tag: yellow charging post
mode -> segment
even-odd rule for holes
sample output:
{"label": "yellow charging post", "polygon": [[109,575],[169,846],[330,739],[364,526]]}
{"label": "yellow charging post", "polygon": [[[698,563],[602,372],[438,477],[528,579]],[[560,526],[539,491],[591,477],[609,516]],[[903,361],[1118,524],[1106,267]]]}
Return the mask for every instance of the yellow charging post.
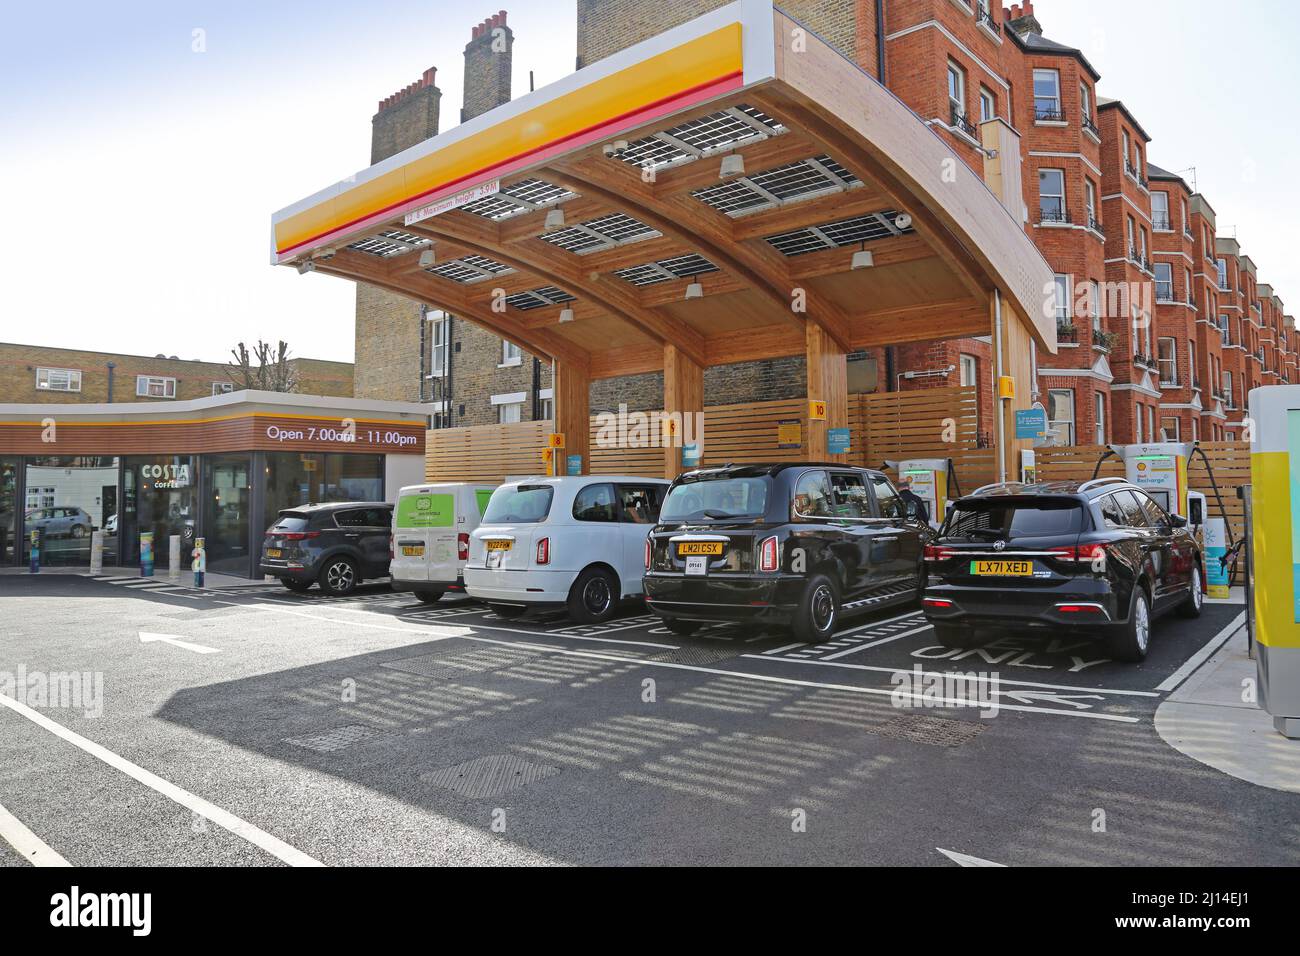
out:
{"label": "yellow charging post", "polygon": [[1276,730],[1288,738],[1300,738],[1300,384],[1256,388],[1249,395],[1249,415],[1254,424],[1251,447],[1251,503],[1253,634],[1256,653],[1260,707],[1273,717]]}

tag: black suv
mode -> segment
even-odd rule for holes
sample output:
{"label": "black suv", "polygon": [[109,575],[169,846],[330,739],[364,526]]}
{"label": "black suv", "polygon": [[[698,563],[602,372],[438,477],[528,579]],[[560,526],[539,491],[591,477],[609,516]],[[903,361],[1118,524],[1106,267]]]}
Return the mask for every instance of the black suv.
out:
{"label": "black suv", "polygon": [[365,579],[383,578],[389,576],[391,531],[393,505],[385,503],[348,502],[327,504],[310,504],[280,511],[276,522],[265,533],[259,569],[263,574],[277,577],[289,590],[306,591],[317,581],[328,594],[346,595]]}
{"label": "black suv", "polygon": [[1137,662],[1146,656],[1153,617],[1175,608],[1186,616],[1197,617],[1202,611],[1203,558],[1183,516],[1171,515],[1141,489],[1119,478],[1086,481],[994,485],[956,501],[945,518],[938,540],[925,549],[930,579],[922,604],[940,642],[948,646],[969,646],[978,627],[1042,628],[1094,635],[1104,641],[1111,658]]}
{"label": "black suv", "polygon": [[790,625],[801,641],[823,641],[833,634],[841,614],[874,609],[896,602],[917,600],[924,583],[923,549],[933,535],[929,528],[907,518],[904,503],[887,477],[879,472],[836,464],[803,463],[733,466],[687,473],[673,481],[662,506],[658,523],[647,538],[644,586],[648,607],[676,634],[690,634],[704,622],[744,621]]}

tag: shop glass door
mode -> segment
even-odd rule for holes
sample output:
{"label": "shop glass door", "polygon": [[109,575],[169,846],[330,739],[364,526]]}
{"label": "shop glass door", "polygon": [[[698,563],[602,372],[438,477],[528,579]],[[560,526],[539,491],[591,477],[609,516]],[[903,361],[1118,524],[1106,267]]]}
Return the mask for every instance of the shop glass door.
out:
{"label": "shop glass door", "polygon": [[17,500],[18,458],[0,458],[0,565],[11,565],[17,563],[19,551],[17,518],[18,514]]}
{"label": "shop glass door", "polygon": [[204,486],[207,497],[204,516],[204,533],[208,572],[242,576],[250,575],[249,543],[251,512],[251,461],[248,455],[219,455],[204,457]]}
{"label": "shop glass door", "polygon": [[123,477],[124,495],[121,523],[123,563],[136,565],[140,558],[140,533],[153,532],[154,568],[170,568],[170,538],[174,535],[180,538],[180,568],[188,568],[196,532],[197,514],[195,461],[191,456],[132,456],[126,458]]}

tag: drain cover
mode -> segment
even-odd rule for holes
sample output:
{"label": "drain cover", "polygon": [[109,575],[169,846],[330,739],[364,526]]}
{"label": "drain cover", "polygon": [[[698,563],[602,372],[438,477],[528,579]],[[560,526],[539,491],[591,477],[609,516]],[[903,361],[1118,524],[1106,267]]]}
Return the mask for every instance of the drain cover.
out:
{"label": "drain cover", "polygon": [[284,739],[284,743],[322,753],[331,753],[344,749],[362,741],[378,736],[382,736],[384,732],[378,729],[363,725],[345,725],[317,735]]}
{"label": "drain cover", "polygon": [[897,716],[881,726],[866,729],[878,735],[933,746],[952,747],[964,745],[985,731],[985,724],[971,721],[962,721],[931,716],[909,714]]}
{"label": "drain cover", "polygon": [[559,768],[531,762],[515,755],[489,755],[423,775],[421,780],[469,798],[484,798],[498,796],[559,773]]}
{"label": "drain cover", "polygon": [[646,660],[695,665],[706,665],[737,657],[740,652],[738,648],[719,644],[715,646],[683,647],[654,655]]}

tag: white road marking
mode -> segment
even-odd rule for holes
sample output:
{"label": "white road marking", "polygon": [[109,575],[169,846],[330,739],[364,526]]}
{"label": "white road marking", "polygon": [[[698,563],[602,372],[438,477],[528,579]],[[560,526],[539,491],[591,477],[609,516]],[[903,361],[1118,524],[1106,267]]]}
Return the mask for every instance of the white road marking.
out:
{"label": "white road marking", "polygon": [[219,652],[219,649],[189,642],[174,635],[170,635],[145,632],[138,632],[141,643],[163,643],[199,654],[210,654]]}
{"label": "white road marking", "polygon": [[791,644],[765,651],[763,656],[779,654],[788,651],[805,646],[805,642],[796,642]]}
{"label": "white road marking", "polygon": [[[958,677],[979,682],[995,682],[1001,685],[1115,695],[1149,697],[1161,697],[1159,693],[1151,691],[1119,689],[1096,688],[1077,685],[1063,685],[1038,682],[1020,681],[998,677],[972,676],[959,672],[934,670],[926,672]],[[909,673],[911,668],[852,664],[846,663],[831,663],[826,660],[806,660],[790,658],[769,658],[753,654],[746,654],[742,657],[758,660],[777,660],[789,663],[817,665],[890,674]]]}
{"label": "white road marking", "polygon": [[838,632],[835,636],[837,639],[859,631],[877,627],[880,627],[922,614],[922,611],[913,611],[882,621],[876,621]]}
{"label": "white road marking", "polygon": [[980,858],[936,847],[939,852],[963,867],[988,867],[1007,868],[1005,864],[997,863]]}
{"label": "white road marking", "polygon": [[7,842],[28,862],[34,866],[43,867],[69,867],[70,865],[63,857],[47,845],[27,827],[2,806],[0,806],[0,838]]}
{"label": "white road marking", "polygon": [[883,638],[858,645],[849,649],[825,656],[822,660],[831,661],[863,650],[881,645],[928,630],[932,626],[928,624]]}
{"label": "white road marking", "polygon": [[1172,674],[1157,686],[1157,690],[1168,692],[1173,690],[1187,678],[1244,626],[1247,613],[1243,611],[1222,630],[1207,642],[1203,647]]}
{"label": "white road marking", "polygon": [[139,766],[102,746],[82,736],[11,697],[0,695],[0,705],[22,716],[165,797],[201,816],[292,866],[324,866],[319,861],[244,820]]}

